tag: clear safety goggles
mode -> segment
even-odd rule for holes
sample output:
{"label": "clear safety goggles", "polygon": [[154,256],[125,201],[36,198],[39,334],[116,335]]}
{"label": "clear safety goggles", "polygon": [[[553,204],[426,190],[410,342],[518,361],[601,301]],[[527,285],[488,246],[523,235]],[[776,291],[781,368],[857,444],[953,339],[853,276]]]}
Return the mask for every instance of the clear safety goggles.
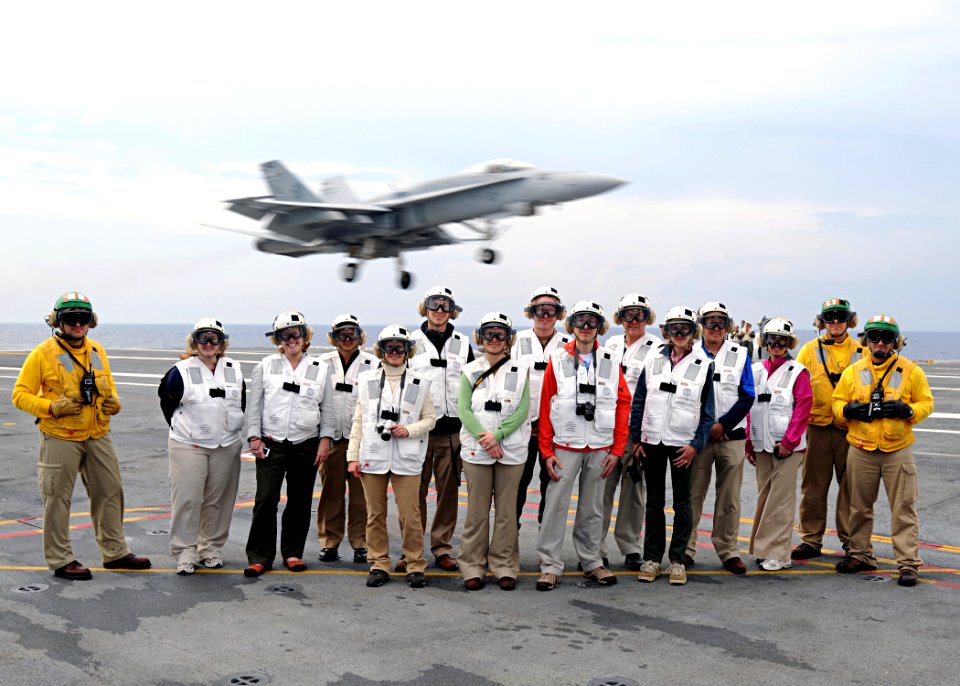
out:
{"label": "clear safety goggles", "polygon": [[448,313],[453,312],[456,308],[454,301],[448,297],[442,296],[430,296],[424,300],[424,307],[429,311],[442,311]]}
{"label": "clear safety goggles", "polygon": [[669,337],[688,337],[692,335],[695,327],[692,324],[683,322],[678,322],[674,323],[666,324],[666,332]]}
{"label": "clear safety goggles", "polygon": [[391,341],[381,342],[379,345],[381,351],[384,355],[401,354],[405,355],[409,349],[409,343],[397,340],[389,340]]}
{"label": "clear safety goggles", "polygon": [[583,329],[598,329],[602,322],[602,318],[594,314],[586,313],[577,313],[572,316],[570,320],[572,327]]}
{"label": "clear safety goggles", "polygon": [[790,341],[790,337],[776,334],[768,334],[764,336],[764,342],[767,348],[788,348]]}
{"label": "clear safety goggles", "polygon": [[332,335],[335,340],[339,342],[347,342],[361,339],[360,338],[360,330],[356,327],[343,327],[334,331]]}
{"label": "clear safety goggles", "polygon": [[533,317],[540,318],[556,318],[559,316],[561,309],[560,305],[549,303],[540,303],[530,306],[526,309]]}
{"label": "clear safety goggles", "polygon": [[282,342],[295,341],[301,340],[303,336],[302,332],[298,330],[299,331],[294,331],[282,332],[277,335],[278,339]]}
{"label": "clear safety goggles", "polygon": [[868,341],[874,343],[892,344],[896,340],[897,336],[895,332],[887,330],[871,329],[866,332],[865,336]]}
{"label": "clear safety goggles", "polygon": [[496,326],[483,327],[478,334],[481,340],[489,342],[494,340],[499,341],[506,341],[509,337],[509,333],[505,328]]}
{"label": "clear safety goggles", "polygon": [[206,331],[207,332],[195,332],[193,335],[193,340],[199,345],[211,345],[218,346],[222,343],[224,339],[219,333]]}
{"label": "clear safety goggles", "polygon": [[649,310],[641,307],[632,307],[623,309],[619,312],[619,316],[622,322],[627,323],[645,323],[649,318]]}
{"label": "clear safety goggles", "polygon": [[727,328],[729,321],[726,316],[718,315],[713,315],[711,316],[707,316],[703,318],[702,323],[704,329],[711,330],[723,330]]}

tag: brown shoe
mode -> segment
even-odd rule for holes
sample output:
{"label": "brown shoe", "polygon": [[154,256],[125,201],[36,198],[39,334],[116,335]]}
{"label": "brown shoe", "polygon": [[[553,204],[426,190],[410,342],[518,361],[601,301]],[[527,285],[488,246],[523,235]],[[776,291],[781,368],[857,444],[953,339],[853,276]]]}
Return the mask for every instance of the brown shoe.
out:
{"label": "brown shoe", "polygon": [[90,570],[75,560],[66,565],[56,569],[54,573],[56,577],[63,578],[71,581],[80,580],[88,580],[92,579],[92,574]]}
{"label": "brown shoe", "polygon": [[511,591],[515,589],[517,581],[514,577],[501,577],[498,581],[500,589],[506,591]]}
{"label": "brown shoe", "polygon": [[401,556],[397,561],[394,568],[395,572],[402,573],[406,573],[407,569],[407,563],[405,558]]}
{"label": "brown shoe", "polygon": [[149,569],[151,565],[149,558],[136,556],[132,553],[128,553],[127,555],[121,558],[107,562],[104,562],[103,567],[107,569],[119,569],[140,570]]}
{"label": "brown shoe", "polygon": [[464,585],[465,589],[469,591],[476,591],[480,590],[485,586],[484,581],[480,578],[474,577],[465,580]]}
{"label": "brown shoe", "polygon": [[918,579],[918,573],[916,569],[904,567],[899,570],[898,585],[906,587],[911,587],[916,586]]}
{"label": "brown shoe", "polygon": [[723,568],[734,574],[738,575],[747,574],[747,568],[740,557],[732,557],[723,562]]}
{"label": "brown shoe", "polygon": [[442,554],[436,558],[436,566],[444,571],[451,572],[459,570],[459,566],[456,560],[448,554]]}
{"label": "brown shoe", "polygon": [[872,571],[876,570],[878,566],[869,564],[849,555],[836,564],[835,568],[837,572],[845,574]]}
{"label": "brown shoe", "polygon": [[821,556],[823,551],[807,543],[802,543],[791,551],[791,559],[796,560],[805,560]]}
{"label": "brown shoe", "polygon": [[536,587],[538,591],[550,591],[555,589],[561,583],[558,575],[551,573],[542,573],[536,583]]}
{"label": "brown shoe", "polygon": [[611,586],[617,584],[617,579],[616,575],[608,570],[603,565],[590,571],[584,573],[584,577],[594,580],[599,586]]}

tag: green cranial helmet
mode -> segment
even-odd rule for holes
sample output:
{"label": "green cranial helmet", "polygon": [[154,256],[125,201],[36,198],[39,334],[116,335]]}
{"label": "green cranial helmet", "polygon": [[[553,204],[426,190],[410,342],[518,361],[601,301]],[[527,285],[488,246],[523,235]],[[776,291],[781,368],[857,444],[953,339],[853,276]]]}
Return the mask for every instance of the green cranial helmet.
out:
{"label": "green cranial helmet", "polygon": [[894,332],[898,337],[900,334],[900,327],[891,315],[883,314],[872,316],[862,328],[865,333],[871,330],[881,330]]}
{"label": "green cranial helmet", "polygon": [[75,311],[82,310],[92,312],[93,310],[90,300],[86,295],[78,292],[69,292],[59,296],[54,305],[54,310],[59,311]]}

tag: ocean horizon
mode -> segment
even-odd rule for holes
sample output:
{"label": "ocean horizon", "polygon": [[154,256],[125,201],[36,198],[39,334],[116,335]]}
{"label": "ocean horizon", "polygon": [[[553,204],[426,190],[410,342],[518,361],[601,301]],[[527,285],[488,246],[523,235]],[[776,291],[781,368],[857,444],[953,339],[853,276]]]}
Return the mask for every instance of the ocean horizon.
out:
{"label": "ocean horizon", "polygon": [[[143,349],[180,350],[184,348],[187,336],[192,329],[192,324],[110,323],[93,330],[90,335],[108,349]],[[960,332],[906,331],[907,344],[903,351],[904,356],[914,360],[928,360],[937,361],[960,360]],[[0,351],[29,351],[51,333],[49,327],[42,323],[0,323]],[[234,324],[227,327],[231,348],[238,350],[264,350],[272,347],[264,334],[268,326],[260,324]],[[386,324],[373,324],[364,326],[369,346]],[[314,345],[326,346],[327,325],[317,328]],[[459,331],[472,332],[476,324],[457,321],[456,325]],[[814,338],[816,331],[799,329],[801,342]],[[622,327],[613,327],[605,338],[622,332]],[[520,328],[526,328],[529,324],[524,320]],[[420,325],[404,323],[413,328]]]}

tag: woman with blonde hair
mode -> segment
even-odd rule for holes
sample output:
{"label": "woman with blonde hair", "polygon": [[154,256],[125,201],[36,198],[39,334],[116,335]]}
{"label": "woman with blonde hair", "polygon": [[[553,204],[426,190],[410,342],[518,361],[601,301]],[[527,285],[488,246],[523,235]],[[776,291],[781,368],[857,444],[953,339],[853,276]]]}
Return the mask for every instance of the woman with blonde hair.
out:
{"label": "woman with blonde hair", "polygon": [[212,570],[223,567],[221,552],[227,539],[238,488],[245,404],[245,386],[240,364],[226,356],[228,337],[221,322],[213,318],[203,318],[196,323],[179,362],[165,374],[158,389],[162,412],[170,428],[168,442],[171,507],[170,543],[171,555],[177,559],[177,575],[193,575],[197,563]]}

